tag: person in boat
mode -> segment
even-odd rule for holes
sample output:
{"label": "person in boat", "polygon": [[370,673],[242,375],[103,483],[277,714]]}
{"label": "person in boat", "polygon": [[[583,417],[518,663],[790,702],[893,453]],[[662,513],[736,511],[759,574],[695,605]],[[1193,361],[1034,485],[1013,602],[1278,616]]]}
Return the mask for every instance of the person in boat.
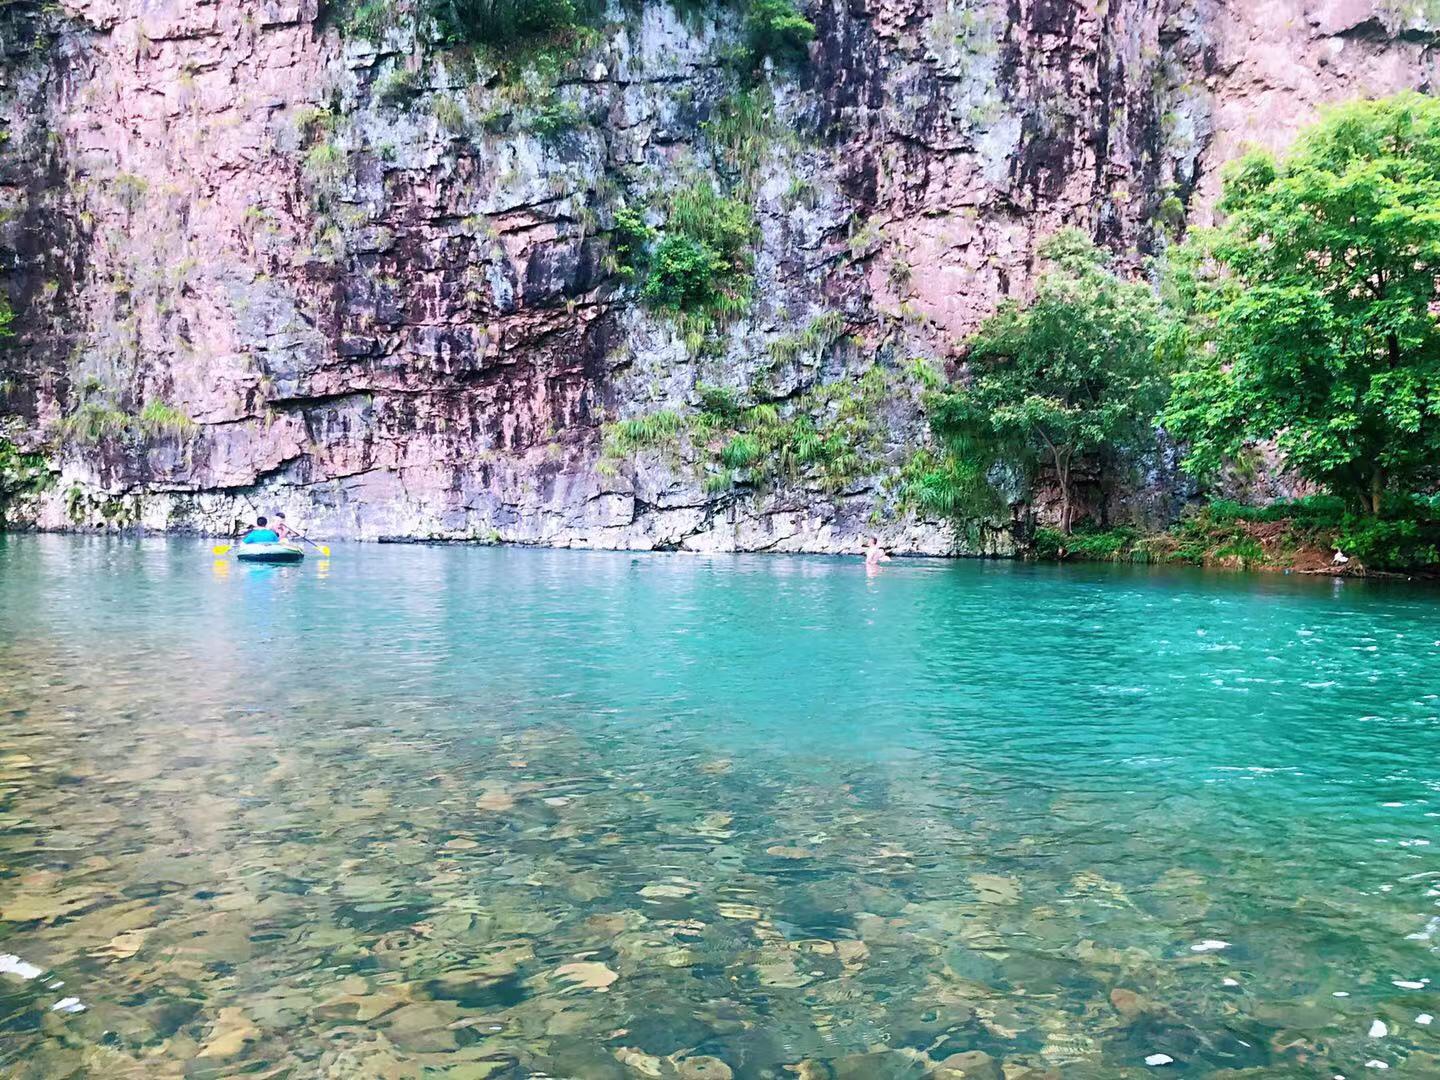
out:
{"label": "person in boat", "polygon": [[245,534],[241,542],[245,544],[266,543],[279,543],[280,535],[276,530],[269,527],[268,520],[264,515],[257,517],[255,527]]}
{"label": "person in boat", "polygon": [[297,534],[287,524],[284,512],[276,512],[275,517],[274,529],[277,534],[281,543],[293,543]]}
{"label": "person in boat", "polygon": [[890,557],[880,545],[879,538],[871,535],[868,545],[864,548],[865,561],[867,568],[876,568],[880,563],[890,561]]}

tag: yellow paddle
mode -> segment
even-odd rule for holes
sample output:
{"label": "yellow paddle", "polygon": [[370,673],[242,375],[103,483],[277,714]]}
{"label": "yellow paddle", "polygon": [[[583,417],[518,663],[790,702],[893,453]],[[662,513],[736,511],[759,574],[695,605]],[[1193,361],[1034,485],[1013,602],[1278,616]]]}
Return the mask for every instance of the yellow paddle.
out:
{"label": "yellow paddle", "polygon": [[294,534],[296,538],[310,544],[328,558],[331,554],[330,546],[319,544],[300,534]]}
{"label": "yellow paddle", "polygon": [[217,556],[224,556],[234,545],[232,544],[214,545],[211,550]]}

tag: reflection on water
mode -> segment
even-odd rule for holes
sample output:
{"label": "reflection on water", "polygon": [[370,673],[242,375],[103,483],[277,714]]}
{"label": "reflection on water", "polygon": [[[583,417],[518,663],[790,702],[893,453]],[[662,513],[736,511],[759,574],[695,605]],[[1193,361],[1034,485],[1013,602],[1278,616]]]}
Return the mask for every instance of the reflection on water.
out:
{"label": "reflection on water", "polygon": [[1147,571],[896,562],[869,579],[859,561],[339,546],[329,566],[255,567],[213,562],[202,543],[9,537],[0,543],[0,1059],[6,1076],[639,1077],[1113,1077],[1162,1071],[1253,1076],[1357,1075],[1384,1063],[1401,1075],[1440,1076],[1436,950],[1440,948],[1440,759],[1436,746],[1440,637],[1432,594],[1389,587]]}

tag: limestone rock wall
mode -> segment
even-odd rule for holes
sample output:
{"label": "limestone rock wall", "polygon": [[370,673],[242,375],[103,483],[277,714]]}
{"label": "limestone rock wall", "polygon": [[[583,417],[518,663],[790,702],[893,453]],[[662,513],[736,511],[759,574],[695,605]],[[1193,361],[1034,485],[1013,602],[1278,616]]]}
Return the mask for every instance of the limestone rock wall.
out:
{"label": "limestone rock wall", "polygon": [[[845,551],[867,530],[917,553],[1006,549],[1006,534],[960,537],[896,504],[896,475],[926,437],[914,360],[942,369],[1002,296],[1025,294],[1037,242],[1062,224],[1078,225],[1118,250],[1155,254],[1187,221],[1207,220],[1223,163],[1250,142],[1280,148],[1326,101],[1431,86],[1437,27],[1424,0],[814,0],[806,7],[819,32],[805,66],[768,74],[763,130],[737,150],[711,124],[743,88],[726,57],[741,37],[733,9],[679,13],[662,0],[615,5],[597,42],[554,79],[507,86],[481,59],[431,49],[403,18],[377,42],[344,33],[318,0],[15,0],[0,6],[0,257],[19,335],[0,349],[0,409],[22,443],[53,448],[59,482],[26,512],[42,528],[139,520],[149,527],[229,532],[236,518],[276,508],[325,536],[491,538],[555,545]],[[725,484],[707,447],[690,442],[606,456],[604,424],[661,410],[693,411],[705,385],[828,410],[878,367],[886,390],[866,420],[875,432],[863,464],[837,483],[797,470],[756,486]],[[658,222],[674,192],[703,176],[746,196],[759,222],[752,299],[745,313],[702,344],[642,304],[606,254],[617,207],[643,206]],[[1173,468],[1122,498],[1143,511],[1163,514]]]}

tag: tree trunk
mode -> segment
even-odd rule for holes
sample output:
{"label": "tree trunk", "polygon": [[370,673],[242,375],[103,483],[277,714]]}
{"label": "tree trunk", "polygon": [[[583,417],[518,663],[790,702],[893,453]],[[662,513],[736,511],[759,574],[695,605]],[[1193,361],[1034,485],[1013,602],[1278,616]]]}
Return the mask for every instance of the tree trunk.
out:
{"label": "tree trunk", "polygon": [[1371,513],[1378,516],[1381,512],[1384,483],[1384,476],[1382,468],[1377,465],[1373,469],[1370,480],[1369,505]]}
{"label": "tree trunk", "polygon": [[1062,455],[1057,451],[1055,456],[1057,477],[1060,489],[1060,504],[1061,530],[1064,535],[1072,535],[1072,515],[1070,481],[1069,454]]}

